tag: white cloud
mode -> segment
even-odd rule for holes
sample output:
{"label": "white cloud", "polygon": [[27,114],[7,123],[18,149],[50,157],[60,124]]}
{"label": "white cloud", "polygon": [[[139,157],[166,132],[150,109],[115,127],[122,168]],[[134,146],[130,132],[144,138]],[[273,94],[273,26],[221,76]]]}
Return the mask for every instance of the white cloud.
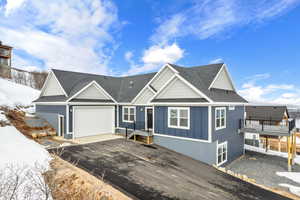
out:
{"label": "white cloud", "polygon": [[170,42],[179,37],[194,36],[200,39],[206,39],[217,35],[235,26],[236,27],[251,23],[258,23],[283,14],[299,4],[299,0],[279,0],[257,1],[252,2],[236,0],[208,0],[204,1],[196,1],[188,7],[173,15],[168,15],[166,19],[161,22],[150,39],[157,43],[164,43]]}
{"label": "white cloud", "polygon": [[141,59],[143,63],[140,68],[136,65],[131,66],[130,70],[127,73],[128,75],[140,73],[142,72],[155,70],[159,68],[164,64],[169,63],[174,63],[183,57],[184,51],[184,50],[179,47],[176,43],[171,44],[173,45],[166,45],[162,46],[156,45],[150,47],[149,49],[145,50]]}
{"label": "white cloud", "polygon": [[295,105],[300,105],[300,89],[295,86],[296,85],[288,84],[275,84],[259,85],[258,82],[259,81],[267,79],[271,77],[270,74],[259,74],[253,76],[252,75],[253,79],[247,78],[247,82],[243,84],[241,88],[238,92],[241,95],[249,101],[249,102],[254,103],[274,104]]}
{"label": "white cloud", "polygon": [[17,55],[23,59],[28,59],[17,53],[19,49],[25,52],[31,57],[41,61],[45,64],[46,68],[58,68],[77,71],[87,71],[99,73],[108,73],[107,65],[116,46],[112,33],[120,28],[120,24],[118,20],[117,11],[116,7],[110,1],[92,0],[67,0],[63,1],[57,0],[47,0],[43,1],[37,0],[27,0],[21,7],[15,6],[13,12],[9,12],[9,16],[4,16],[0,14],[0,31],[1,39],[6,43],[14,47]]}
{"label": "white cloud", "polygon": [[224,62],[222,58],[218,58],[213,60],[212,59],[209,63],[211,64],[222,63]]}
{"label": "white cloud", "polygon": [[7,2],[5,8],[5,15],[7,16],[12,12],[20,7],[25,1],[26,0],[7,0]]}

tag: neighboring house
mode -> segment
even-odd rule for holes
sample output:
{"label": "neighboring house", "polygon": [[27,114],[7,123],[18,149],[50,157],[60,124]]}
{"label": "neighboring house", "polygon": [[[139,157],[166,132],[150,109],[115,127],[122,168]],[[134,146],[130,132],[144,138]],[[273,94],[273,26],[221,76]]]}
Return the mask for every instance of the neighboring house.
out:
{"label": "neighboring house", "polygon": [[66,138],[74,138],[109,133],[124,133],[126,129],[151,130],[154,143],[168,148],[209,164],[221,165],[235,159],[244,153],[244,135],[239,132],[240,119],[244,118],[244,106],[247,102],[237,94],[225,63],[194,67],[182,67],[168,63],[156,73],[152,73],[125,77],[115,77],[65,71],[53,69],[49,74],[39,97],[35,102],[37,115],[41,116],[53,125],[57,130],[58,134]]}
{"label": "neighboring house", "polygon": [[291,119],[295,119],[295,122],[296,128],[300,129],[300,110],[298,109],[289,109],[289,115]]}
{"label": "neighboring house", "polygon": [[246,118],[244,122],[245,129],[247,129],[245,135],[245,142],[246,144],[258,146],[263,144],[260,141],[260,136],[266,136],[270,137],[277,138],[281,136],[287,136],[293,128],[293,124],[291,124],[291,120],[289,120],[289,114],[288,110],[286,106],[246,106],[246,113],[245,111]]}
{"label": "neighboring house", "polygon": [[9,78],[11,77],[11,63],[12,47],[2,44],[1,40],[0,42],[0,77]]}

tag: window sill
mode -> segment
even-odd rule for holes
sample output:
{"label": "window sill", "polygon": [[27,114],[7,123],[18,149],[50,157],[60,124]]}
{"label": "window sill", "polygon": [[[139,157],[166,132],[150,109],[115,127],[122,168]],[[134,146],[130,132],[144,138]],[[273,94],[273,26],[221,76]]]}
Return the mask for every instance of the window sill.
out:
{"label": "window sill", "polygon": [[130,123],[134,123],[134,121],[127,121],[123,120],[123,122]]}
{"label": "window sill", "polygon": [[218,129],[216,126],[215,130],[217,131],[218,130],[226,129],[226,126],[222,127],[218,127]]}
{"label": "window sill", "polygon": [[180,129],[189,130],[191,128],[187,127],[182,127],[172,126],[168,126],[168,128]]}

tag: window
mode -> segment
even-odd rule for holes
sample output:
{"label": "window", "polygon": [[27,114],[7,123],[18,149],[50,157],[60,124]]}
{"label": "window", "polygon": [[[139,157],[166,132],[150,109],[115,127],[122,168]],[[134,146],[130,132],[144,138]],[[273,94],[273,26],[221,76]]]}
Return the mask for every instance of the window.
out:
{"label": "window", "polygon": [[226,162],[227,160],[227,140],[226,142],[219,144],[218,143],[217,150],[217,164],[220,165]]}
{"label": "window", "polygon": [[173,107],[169,107],[168,110],[168,127],[173,128],[189,129],[190,125],[190,119],[189,121],[190,115],[189,116],[190,111],[189,108],[183,108],[178,107],[178,108]]}
{"label": "window", "polygon": [[123,107],[123,121],[126,122],[134,122],[135,120],[135,107]]}
{"label": "window", "polygon": [[224,107],[219,107],[221,108],[216,108],[215,117],[215,126],[216,130],[223,129],[221,128],[226,128],[226,108]]}

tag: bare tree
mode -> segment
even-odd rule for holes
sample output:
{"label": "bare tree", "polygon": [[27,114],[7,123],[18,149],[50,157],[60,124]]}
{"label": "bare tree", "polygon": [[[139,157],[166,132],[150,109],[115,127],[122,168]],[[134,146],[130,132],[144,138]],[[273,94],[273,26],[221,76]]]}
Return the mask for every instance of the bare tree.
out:
{"label": "bare tree", "polygon": [[36,89],[40,89],[42,88],[45,81],[48,73],[46,71],[38,72],[40,71],[36,71],[32,72],[32,74],[35,86]]}

